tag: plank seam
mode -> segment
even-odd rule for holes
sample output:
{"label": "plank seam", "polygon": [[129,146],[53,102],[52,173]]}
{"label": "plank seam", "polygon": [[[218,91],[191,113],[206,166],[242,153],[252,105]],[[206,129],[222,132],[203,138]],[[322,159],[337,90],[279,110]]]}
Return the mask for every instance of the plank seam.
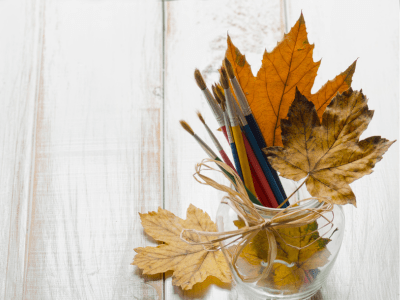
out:
{"label": "plank seam", "polygon": [[[164,210],[165,208],[165,31],[166,33],[165,26],[165,0],[162,0],[161,11],[162,9],[162,120],[161,124],[162,142],[162,204]],[[162,299],[165,300],[165,284],[166,280],[165,273],[162,273]]]}
{"label": "plank seam", "polygon": [[31,234],[32,208],[34,193],[35,174],[36,168],[36,149],[37,127],[38,111],[39,99],[42,91],[41,87],[42,79],[42,72],[44,41],[44,33],[45,15],[44,2],[40,0],[39,7],[39,19],[43,20],[39,24],[38,51],[37,49],[38,57],[37,74],[35,95],[34,100],[34,111],[32,131],[31,159],[31,163],[30,178],[29,183],[30,183],[28,195],[26,235],[25,249],[24,266],[24,271],[23,288],[22,292],[24,299],[25,297],[27,283],[28,263],[29,257],[30,235]]}

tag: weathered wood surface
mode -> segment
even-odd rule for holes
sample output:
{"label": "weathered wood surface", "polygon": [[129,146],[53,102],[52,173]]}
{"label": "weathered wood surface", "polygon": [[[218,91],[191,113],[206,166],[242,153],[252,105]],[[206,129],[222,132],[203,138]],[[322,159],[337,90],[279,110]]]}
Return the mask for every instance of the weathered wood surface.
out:
{"label": "weathered wood surface", "polygon": [[[289,1],[287,7],[287,13],[289,24],[295,22],[302,11],[306,19],[310,42],[315,44],[314,59],[322,59],[315,86],[318,88],[325,82],[347,68],[358,57],[357,65],[352,84],[353,89],[362,89],[369,99],[368,104],[370,109],[375,110],[374,118],[361,138],[378,135],[391,140],[398,139],[399,133],[399,54],[398,39],[399,35],[398,20],[398,3],[389,0],[378,3],[363,1],[345,1],[341,0],[317,3],[313,1]],[[399,291],[399,154],[398,141],[384,156],[383,160],[377,164],[372,174],[353,182],[352,187],[357,198],[357,208],[345,205],[346,229],[340,254],[326,285],[322,290],[323,299],[399,299]]]}
{"label": "weathered wood surface", "polygon": [[[316,44],[314,59],[324,58],[315,84],[317,88],[359,58],[353,84],[356,89],[362,88],[369,98],[369,106],[377,111],[365,135],[381,135],[389,139],[398,139],[398,4],[394,2],[375,4],[338,1],[219,1],[86,1],[11,0],[0,2],[0,79],[1,201],[3,208],[0,214],[0,299],[229,299],[235,296],[230,287],[212,279],[185,292],[171,285],[171,274],[146,278],[131,264],[135,247],[157,244],[143,233],[138,214],[163,207],[184,218],[189,202],[215,216],[220,193],[196,183],[192,176],[195,163],[206,157],[194,141],[179,127],[178,119],[185,119],[207,141],[207,137],[194,112],[199,109],[213,129],[216,124],[193,79],[194,67],[204,72],[207,84],[217,80],[217,70],[224,55],[227,31],[257,72],[264,49],[271,50],[284,33],[298,18],[302,8],[307,24],[310,42]],[[328,282],[314,299],[396,299],[399,295],[399,236],[398,145],[394,144],[373,174],[353,184],[358,201],[358,208],[345,207],[347,222],[343,247]]]}

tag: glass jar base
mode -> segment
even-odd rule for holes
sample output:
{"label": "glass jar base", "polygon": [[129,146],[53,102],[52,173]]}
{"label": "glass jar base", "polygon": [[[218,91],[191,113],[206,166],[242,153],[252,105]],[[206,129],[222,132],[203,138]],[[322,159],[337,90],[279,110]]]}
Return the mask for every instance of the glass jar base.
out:
{"label": "glass jar base", "polygon": [[303,292],[299,292],[294,294],[279,294],[271,293],[261,290],[258,288],[252,288],[251,285],[237,283],[241,280],[234,275],[233,286],[233,290],[230,295],[229,299],[232,300],[281,300],[279,299],[286,300],[308,300],[318,292],[321,288],[322,284],[317,285],[312,289]]}

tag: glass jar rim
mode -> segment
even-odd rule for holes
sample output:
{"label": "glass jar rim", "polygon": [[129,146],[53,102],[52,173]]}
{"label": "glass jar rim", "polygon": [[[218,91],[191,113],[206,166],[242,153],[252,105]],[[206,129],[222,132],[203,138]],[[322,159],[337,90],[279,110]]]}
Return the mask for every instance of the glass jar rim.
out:
{"label": "glass jar rim", "polygon": [[[324,203],[325,202],[320,202],[316,199],[310,199],[303,205],[292,207],[285,209],[288,211],[295,211],[299,209],[310,208],[316,208],[321,207]],[[283,210],[282,208],[275,208],[267,207],[255,204],[254,205],[254,206],[257,210],[270,213],[272,212],[277,213]]]}

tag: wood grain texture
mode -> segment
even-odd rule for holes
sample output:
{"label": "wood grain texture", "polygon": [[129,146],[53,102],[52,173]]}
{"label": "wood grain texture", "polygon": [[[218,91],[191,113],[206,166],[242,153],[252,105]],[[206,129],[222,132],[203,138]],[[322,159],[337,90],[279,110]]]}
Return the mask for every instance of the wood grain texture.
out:
{"label": "wood grain texture", "polygon": [[[165,11],[165,155],[165,208],[180,216],[185,216],[186,210],[190,203],[208,212],[214,220],[219,202],[223,194],[209,187],[202,186],[193,179],[194,165],[207,156],[191,136],[180,127],[179,120],[184,118],[198,135],[214,148],[210,139],[196,115],[196,108],[200,111],[212,130],[217,129],[218,125],[212,115],[211,111],[196,84],[193,75],[195,68],[199,68],[207,84],[211,84],[219,79],[218,71],[226,52],[226,36],[228,32],[234,42],[240,47],[257,70],[260,65],[260,59],[265,47],[272,49],[283,34],[283,24],[280,1],[178,1],[166,2]],[[228,299],[230,287],[210,278],[204,283],[195,285],[193,290],[184,292],[171,284],[171,278],[167,278],[165,285],[165,299]],[[231,153],[222,132],[214,132],[227,152]],[[217,174],[214,178],[223,181],[223,175]]]}
{"label": "wood grain texture", "polygon": [[[398,119],[399,105],[399,76],[398,13],[398,3],[389,0],[379,3],[360,1],[340,1],[317,2],[311,1],[288,1],[287,10],[288,24],[294,24],[302,11],[306,22],[310,43],[315,43],[314,60],[323,59],[314,85],[315,91],[328,80],[347,68],[358,57],[357,65],[352,84],[353,89],[361,89],[368,98],[369,109],[376,110],[368,129],[362,134],[361,139],[378,134],[392,141],[399,138],[399,123]],[[374,169],[374,173],[354,182],[351,186],[357,198],[357,209],[348,205],[344,207],[346,219],[346,229],[341,251],[326,284],[321,291],[321,299],[397,299],[399,295],[399,179],[398,142],[396,142],[384,156]]]}
{"label": "wood grain texture", "polygon": [[43,44],[38,89],[34,184],[25,282],[24,299],[162,299],[162,275],[149,280],[139,276],[139,271],[131,265],[134,253],[132,248],[156,244],[143,233],[138,213],[156,209],[162,205],[162,146],[161,125],[162,119],[160,90],[162,86],[162,40],[161,3],[154,1],[102,1],[95,4],[90,1],[44,1],[43,6]]}
{"label": "wood grain texture", "polygon": [[[250,0],[187,1],[109,0],[91,1],[9,0],[0,2],[0,96],[0,164],[0,191],[3,208],[0,213],[0,299],[235,299],[235,290],[210,278],[203,284],[195,285],[193,290],[185,292],[171,285],[171,275],[147,277],[131,264],[135,247],[157,244],[144,234],[137,212],[155,211],[159,205],[184,218],[189,202],[203,209],[214,219],[221,193],[199,184],[193,179],[194,167],[205,155],[192,138],[180,128],[179,119],[185,119],[204,140],[211,143],[195,113],[198,108],[213,130],[217,125],[193,78],[194,68],[199,67],[209,85],[218,79],[217,70],[225,53],[227,32],[251,63],[254,74],[259,69],[264,48],[271,50],[300,15],[301,8],[306,19],[310,42],[316,44],[314,59],[324,58],[315,83],[316,89],[342,71],[359,57],[353,83],[355,89],[362,88],[376,114],[364,136],[381,135],[389,139],[398,139],[398,3],[367,4],[358,0],[352,4],[342,1],[278,1]],[[328,282],[313,299],[396,299],[399,295],[399,238],[398,143],[396,143],[378,164],[373,174],[352,184],[359,208],[345,207],[347,223],[342,249]],[[221,133],[216,132],[224,147],[228,150]]]}
{"label": "wood grain texture", "polygon": [[33,150],[35,131],[35,109],[40,61],[41,42],[40,1],[0,1],[0,10],[0,70],[0,179],[1,207],[0,216],[0,299],[20,299],[24,288],[26,265],[26,258],[28,251],[28,238],[30,214]]}

